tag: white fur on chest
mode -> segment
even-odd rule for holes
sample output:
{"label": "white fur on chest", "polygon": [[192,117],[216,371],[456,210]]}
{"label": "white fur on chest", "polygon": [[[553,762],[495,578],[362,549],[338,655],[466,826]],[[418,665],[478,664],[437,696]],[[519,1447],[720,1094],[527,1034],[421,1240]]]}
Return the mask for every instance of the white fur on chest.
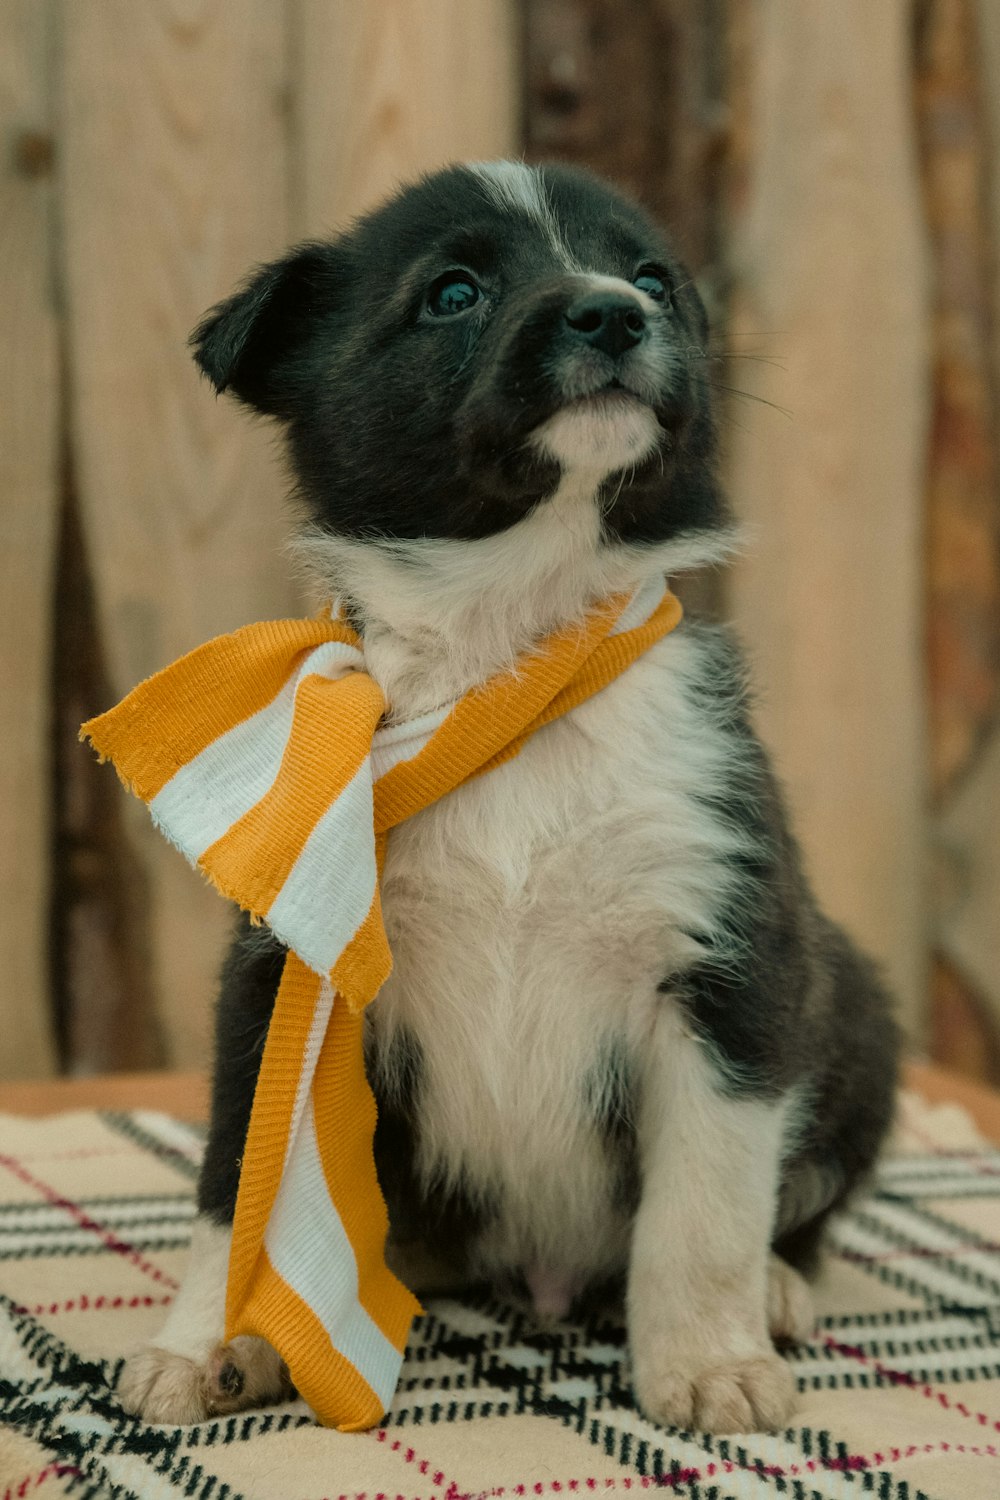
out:
{"label": "white fur on chest", "polygon": [[689,965],[713,936],[718,910],[731,884],[732,839],[705,807],[704,794],[725,782],[732,752],[728,739],[708,722],[691,689],[702,671],[698,638],[680,627],[594,698],[538,733],[513,761],[461,788],[392,833],[381,892],[395,970],[371,1011],[373,1063],[391,1073],[391,1037],[402,1027],[418,1042],[421,1058],[418,1167],[426,1178],[464,1184],[500,1210],[477,1250],[485,1273],[518,1266],[550,1269],[573,1283],[623,1264],[628,1233],[599,1119],[609,1057],[641,1060],[665,976]]}

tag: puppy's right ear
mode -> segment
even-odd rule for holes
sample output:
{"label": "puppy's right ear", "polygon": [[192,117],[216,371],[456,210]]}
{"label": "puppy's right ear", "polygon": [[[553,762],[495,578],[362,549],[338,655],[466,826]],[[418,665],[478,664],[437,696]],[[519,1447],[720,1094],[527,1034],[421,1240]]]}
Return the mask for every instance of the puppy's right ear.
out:
{"label": "puppy's right ear", "polygon": [[281,259],[258,270],[235,295],[211,309],[189,338],[197,362],[220,393],[229,390],[242,401],[264,413],[280,417],[290,415],[301,382],[306,348],[324,319],[337,305],[342,265],[335,245],[307,242]]}

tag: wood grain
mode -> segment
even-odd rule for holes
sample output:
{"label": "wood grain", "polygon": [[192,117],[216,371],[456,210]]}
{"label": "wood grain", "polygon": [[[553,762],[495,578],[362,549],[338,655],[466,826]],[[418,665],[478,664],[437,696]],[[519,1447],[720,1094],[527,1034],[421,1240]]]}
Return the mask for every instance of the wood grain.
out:
{"label": "wood grain", "polygon": [[352,4],[332,4],[325,0],[292,0],[296,138],[295,232],[312,235],[331,231],[382,199],[403,182],[446,163],[517,154],[516,6],[509,0],[352,0]]}
{"label": "wood grain", "polygon": [[929,1055],[941,1066],[967,1077],[986,1081],[1000,1076],[1000,1049],[995,1022],[989,1005],[976,993],[967,973],[958,969],[951,958],[944,959],[939,951],[934,954],[931,975],[931,1009],[928,1043]]}
{"label": "wood grain", "polygon": [[[253,263],[280,249],[288,237],[286,133],[286,18],[284,5],[264,0],[149,0],[75,0],[63,7],[65,161],[62,182],[74,474],[92,566],[106,675],[116,696],[188,648],[251,619],[288,612],[296,602],[282,553],[284,483],[268,430],[253,426],[228,402],[216,402],[185,350],[189,330],[208,305],[227,294]],[[145,810],[130,802],[126,813],[134,849],[145,871],[153,913],[152,971],[168,1061],[181,1065],[203,1060],[209,1005],[228,911],[149,826]]]}
{"label": "wood grain", "polygon": [[939,915],[939,940],[943,951],[969,979],[989,1009],[995,1036],[1000,1034],[1000,734],[995,732],[987,748],[977,759],[975,767],[952,796],[938,824],[941,847],[949,853],[954,874],[949,886],[952,896]]}
{"label": "wood grain", "polygon": [[104,671],[87,549],[80,524],[78,499],[68,482],[63,500],[54,606],[54,654],[52,734],[53,901],[50,927],[52,998],[62,1063],[71,1073],[100,1074],[123,1068],[129,1072],[163,1066],[164,1055],[149,960],[153,915],[144,868],[126,831],[126,801],[119,783],[92,754],[82,753],[78,729],[96,702],[112,703],[114,696]]}
{"label": "wood grain", "polygon": [[984,196],[989,236],[994,250],[988,264],[989,284],[985,312],[992,348],[994,393],[1000,383],[1000,256],[996,253],[1000,242],[1000,7],[992,0],[970,0],[972,8],[973,46],[978,68],[978,103],[984,140],[984,158],[980,165],[982,174],[980,186]]}
{"label": "wood grain", "polygon": [[984,72],[970,0],[931,0],[922,7],[916,41],[916,102],[927,214],[934,264],[933,355],[934,404],[927,487],[928,674],[932,786],[940,803],[970,771],[1000,709],[1000,496],[997,439],[997,375],[991,312],[997,285],[991,220],[987,168],[991,155],[990,125],[1000,126],[1000,113],[990,101],[1000,86],[1000,73]]}
{"label": "wood grain", "polygon": [[4,295],[0,302],[0,509],[0,678],[3,684],[3,776],[0,782],[0,965],[5,979],[0,1001],[0,1078],[48,1073],[54,1062],[47,951],[50,874],[50,760],[48,744],[51,660],[51,625],[58,504],[58,420],[57,339],[54,313],[51,174],[53,162],[49,89],[51,7],[43,0],[12,0],[0,8],[0,138],[5,146],[0,168],[0,262],[3,266]]}
{"label": "wood grain", "polygon": [[642,201],[664,226],[692,272],[711,274],[710,262],[715,252],[720,173],[716,170],[726,125],[720,9],[708,0],[632,0],[625,25],[619,0],[527,0],[525,6],[526,154],[537,161],[557,158],[596,170]]}
{"label": "wood grain", "polygon": [[743,360],[729,382],[788,408],[790,418],[749,402],[733,402],[728,412],[729,477],[739,511],[753,527],[752,550],[734,577],[735,615],[750,648],[761,696],[759,722],[786,781],[814,883],[828,910],[885,962],[915,1036],[926,1021],[922,552],[921,498],[926,429],[928,277],[910,105],[909,7],[851,0],[832,8],[818,0],[735,8],[750,19],[749,151],[732,203],[731,255],[735,287],[731,340],[774,357],[784,370]]}
{"label": "wood grain", "polygon": [[[926,483],[926,538],[928,693],[931,783],[934,796],[929,828],[937,859],[933,935],[936,943],[932,1046],[934,1057],[981,1078],[1000,1077],[1000,903],[997,862],[988,845],[996,829],[989,798],[1000,799],[999,754],[989,755],[1000,700],[1000,457],[997,444],[998,375],[992,313],[997,290],[994,237],[1000,225],[989,195],[1000,120],[994,99],[1000,79],[1000,27],[975,0],[926,0],[917,13],[914,53],[916,116],[934,272],[933,345],[933,414]],[[994,35],[993,47],[982,48],[977,18]]]}

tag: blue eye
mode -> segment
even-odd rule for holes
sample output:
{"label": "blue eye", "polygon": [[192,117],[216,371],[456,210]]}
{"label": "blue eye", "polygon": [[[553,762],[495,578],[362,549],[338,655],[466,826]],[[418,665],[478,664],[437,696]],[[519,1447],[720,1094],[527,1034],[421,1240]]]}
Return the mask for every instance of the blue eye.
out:
{"label": "blue eye", "polygon": [[657,302],[666,302],[668,298],[667,289],[662,279],[650,268],[642,268],[633,283],[638,289]]}
{"label": "blue eye", "polygon": [[463,312],[475,305],[480,300],[481,294],[479,287],[466,275],[455,273],[449,273],[433,285],[428,300],[428,311],[435,316],[447,317]]}

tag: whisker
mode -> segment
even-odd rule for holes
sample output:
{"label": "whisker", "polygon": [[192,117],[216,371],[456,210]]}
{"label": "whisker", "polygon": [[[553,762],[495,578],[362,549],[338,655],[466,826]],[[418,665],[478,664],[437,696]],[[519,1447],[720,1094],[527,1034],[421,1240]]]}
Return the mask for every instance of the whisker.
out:
{"label": "whisker", "polygon": [[[744,330],[732,329],[726,329],[724,335],[728,338],[769,338],[784,337],[787,332],[783,330],[769,331],[753,329]],[[722,330],[719,330],[719,336],[723,336]]]}
{"label": "whisker", "polygon": [[753,352],[724,349],[701,357],[708,361],[715,360],[722,362],[732,359],[752,360],[787,372],[787,367],[779,360],[773,357]]}
{"label": "whisker", "polygon": [[744,398],[772,408],[789,419],[793,419],[793,413],[788,409],[753,393],[748,392],[712,381],[713,389]]}

